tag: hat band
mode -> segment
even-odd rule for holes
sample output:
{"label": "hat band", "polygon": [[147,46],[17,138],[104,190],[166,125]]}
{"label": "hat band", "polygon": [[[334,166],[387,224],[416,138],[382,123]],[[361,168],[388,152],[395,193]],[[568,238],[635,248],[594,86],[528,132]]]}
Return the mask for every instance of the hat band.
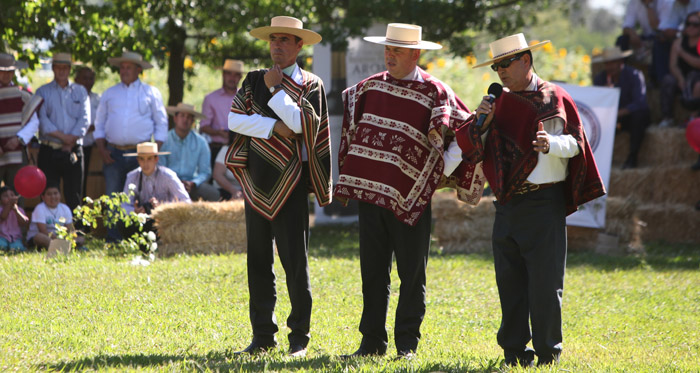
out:
{"label": "hat band", "polygon": [[514,52],[516,52],[524,49],[526,48],[520,48],[516,49],[505,52],[493,57],[493,59],[496,59],[502,56],[510,54]]}
{"label": "hat band", "polygon": [[418,45],[419,43],[419,41],[406,41],[389,38],[387,36],[386,41],[395,43],[399,44],[412,45]]}

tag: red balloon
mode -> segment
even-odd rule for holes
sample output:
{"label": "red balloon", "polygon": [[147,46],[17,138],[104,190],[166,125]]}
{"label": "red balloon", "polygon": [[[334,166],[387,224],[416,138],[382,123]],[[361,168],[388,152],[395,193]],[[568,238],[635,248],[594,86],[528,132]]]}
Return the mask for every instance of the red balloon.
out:
{"label": "red balloon", "polygon": [[44,190],[46,186],[46,176],[37,166],[25,166],[19,170],[15,176],[14,181],[15,190],[21,195],[26,198],[33,198],[39,196]]}
{"label": "red balloon", "polygon": [[691,147],[697,152],[700,153],[700,117],[691,121],[687,124],[686,131],[686,138]]}

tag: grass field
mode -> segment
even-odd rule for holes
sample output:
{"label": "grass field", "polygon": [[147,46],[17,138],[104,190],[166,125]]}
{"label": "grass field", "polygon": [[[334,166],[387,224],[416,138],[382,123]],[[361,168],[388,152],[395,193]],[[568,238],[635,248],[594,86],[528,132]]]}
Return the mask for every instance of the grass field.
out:
{"label": "grass field", "polygon": [[[0,256],[0,290],[3,299],[0,311],[0,371],[54,370],[59,371],[95,370],[104,371],[320,371],[343,372],[487,372],[503,370],[501,353],[495,338],[501,316],[490,255],[431,255],[428,271],[428,306],[416,360],[395,362],[393,342],[386,357],[342,361],[336,356],[356,350],[361,337],[357,329],[362,306],[356,226],[313,228],[311,236],[310,264],[314,299],[312,337],[307,358],[292,361],[283,354],[287,347],[285,321],[289,308],[283,272],[278,262],[275,267],[278,275],[278,315],[280,348],[261,357],[234,357],[233,352],[246,346],[251,338],[248,314],[245,255],[185,256],[157,260],[149,266],[130,265],[131,256],[109,255],[104,249],[47,260],[43,252]],[[590,372],[700,372],[700,249],[687,246],[651,245],[645,256],[607,257],[586,253],[570,253],[564,296],[564,351],[560,365],[544,371]],[[397,298],[395,289],[387,321],[390,337]],[[399,285],[394,270],[393,283]]]}

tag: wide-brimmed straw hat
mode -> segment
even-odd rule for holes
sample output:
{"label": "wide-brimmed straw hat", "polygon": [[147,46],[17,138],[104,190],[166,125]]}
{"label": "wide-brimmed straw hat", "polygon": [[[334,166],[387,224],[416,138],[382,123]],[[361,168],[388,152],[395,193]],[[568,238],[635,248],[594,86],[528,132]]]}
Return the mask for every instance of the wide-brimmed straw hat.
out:
{"label": "wide-brimmed straw hat", "polygon": [[134,157],[132,156],[147,155],[163,155],[172,154],[169,152],[158,152],[158,144],[154,142],[145,142],[137,144],[137,153],[126,153],[122,156]]}
{"label": "wide-brimmed straw hat", "polygon": [[621,60],[633,54],[633,51],[629,50],[627,51],[623,51],[617,46],[610,47],[605,47],[601,54],[594,56],[591,60],[591,62],[596,63],[606,62],[618,60]]}
{"label": "wide-brimmed straw hat", "polygon": [[217,69],[219,69],[219,70],[235,72],[239,73],[243,73],[244,71],[244,65],[243,61],[231,59],[226,59],[223,66]]}
{"label": "wide-brimmed straw hat", "polygon": [[181,112],[187,113],[193,115],[195,118],[202,119],[207,117],[201,113],[196,111],[194,105],[187,104],[182,102],[177,104],[177,106],[167,106],[166,109],[167,113],[174,116],[176,113]]}
{"label": "wide-brimmed straw hat", "polygon": [[58,53],[54,53],[51,62],[53,64],[66,64],[71,65],[73,64],[72,57],[70,53],[60,52]]}
{"label": "wide-brimmed straw hat", "polygon": [[492,57],[494,58],[473,67],[474,68],[483,67],[491,64],[495,61],[500,59],[543,46],[551,41],[547,40],[530,45],[529,46],[525,39],[524,34],[520,33],[502,38],[489,44]]}
{"label": "wide-brimmed straw hat", "polygon": [[121,57],[112,57],[108,58],[109,64],[113,66],[119,67],[121,62],[129,62],[134,63],[142,67],[142,69],[149,69],[154,66],[146,61],[144,61],[143,57],[139,54],[135,52],[128,51],[124,51]]}
{"label": "wide-brimmed straw hat", "polygon": [[437,50],[442,48],[442,46],[436,43],[422,40],[422,30],[421,26],[411,24],[395,23],[389,23],[387,27],[385,36],[369,36],[362,38],[366,41],[378,44],[415,49]]}
{"label": "wide-brimmed straw hat", "polygon": [[271,26],[258,27],[250,31],[250,35],[261,40],[270,41],[270,34],[277,33],[283,33],[295,35],[302,39],[305,45],[312,45],[321,41],[322,39],[321,35],[313,31],[303,28],[303,22],[296,18],[287,16],[276,16],[271,19]]}
{"label": "wide-brimmed straw hat", "polygon": [[16,60],[14,56],[11,54],[4,53],[0,53],[0,71],[12,71],[18,69],[24,69],[28,67],[28,64],[25,62]]}

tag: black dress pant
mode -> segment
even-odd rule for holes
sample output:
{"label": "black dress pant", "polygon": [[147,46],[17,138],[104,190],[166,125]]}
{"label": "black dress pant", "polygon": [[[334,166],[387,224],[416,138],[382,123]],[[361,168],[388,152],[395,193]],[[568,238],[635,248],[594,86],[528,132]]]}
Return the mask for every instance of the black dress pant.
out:
{"label": "black dress pant", "polygon": [[621,130],[629,132],[630,136],[630,143],[628,159],[636,164],[637,159],[645,134],[646,129],[650,124],[650,112],[647,110],[639,110],[631,113],[621,118],[620,117]]}
{"label": "black dress pant", "polygon": [[273,238],[276,244],[278,254],[286,275],[287,286],[291,304],[291,312],[287,320],[287,326],[292,330],[288,337],[289,343],[307,346],[310,336],[310,323],[312,304],[308,260],[309,207],[307,186],[308,180],[308,170],[305,165],[302,177],[295,189],[275,218],[271,221],[256,212],[246,200],[245,206],[247,241],[247,269],[250,300],[249,308],[254,340],[262,344],[271,344],[276,342],[275,337],[278,328],[274,312],[277,297],[275,282],[276,278],[273,268],[274,259]]}
{"label": "black dress pant", "polygon": [[[83,180],[84,167],[82,146],[78,145],[72,148],[71,152],[65,152],[60,149],[55,149],[46,145],[41,145],[38,157],[38,167],[46,174],[47,185],[60,185],[61,178],[63,181],[63,195],[66,203],[72,211],[82,202]],[[74,158],[70,154],[75,154]]]}
{"label": "black dress pant", "polygon": [[[539,358],[538,363],[546,363],[558,358],[562,348],[561,309],[567,248],[564,183],[558,183],[551,187],[516,196],[504,206],[496,202],[496,214],[492,238],[495,270],[502,311],[502,319],[497,338],[499,344],[504,350],[506,362],[515,362],[515,360],[533,361],[533,352],[525,346],[532,339],[535,352]],[[531,334],[529,321],[533,325]]]}
{"label": "black dress pant", "polygon": [[369,203],[359,202],[360,253],[363,300],[363,311],[359,329],[363,336],[361,347],[370,352],[385,353],[388,343],[386,321],[390,292],[390,276],[392,264],[392,254],[395,256],[399,278],[401,282],[399,298],[396,314],[394,339],[397,351],[416,351],[420,336],[420,328],[425,314],[426,272],[430,243],[431,219],[431,207],[430,203],[415,226],[410,226],[396,219],[393,213],[387,209]]}

